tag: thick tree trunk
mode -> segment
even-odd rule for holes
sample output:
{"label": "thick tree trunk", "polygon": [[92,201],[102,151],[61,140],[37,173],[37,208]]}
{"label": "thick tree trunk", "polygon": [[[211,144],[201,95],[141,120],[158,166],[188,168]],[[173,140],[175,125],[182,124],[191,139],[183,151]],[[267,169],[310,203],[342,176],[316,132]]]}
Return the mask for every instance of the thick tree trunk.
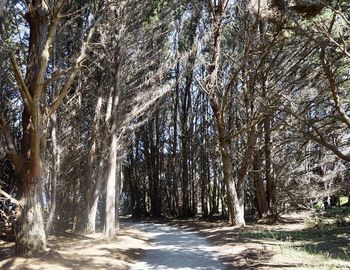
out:
{"label": "thick tree trunk", "polygon": [[[27,187],[23,194],[22,205],[24,201],[24,207],[19,216],[17,225],[16,238],[16,245],[15,249],[17,255],[29,256],[30,257],[39,255],[45,251],[46,251],[46,238],[45,234],[43,218],[42,214],[41,197],[41,181],[36,181],[38,182],[32,183]],[[38,180],[40,176],[37,178],[34,175],[33,178],[31,176],[30,180],[31,182],[34,177]]]}
{"label": "thick tree trunk", "polygon": [[24,206],[19,216],[18,220],[16,236],[16,255],[34,256],[46,251],[46,239],[42,211],[42,187],[41,164],[41,159],[40,155],[41,151],[39,126],[40,116],[38,110],[31,119],[32,126],[30,126],[28,112],[24,109],[23,116],[23,127],[24,133],[22,139],[22,151],[25,156],[24,160],[24,164],[20,178],[20,187],[21,202]]}
{"label": "thick tree trunk", "polygon": [[25,105],[22,117],[23,136],[21,142],[21,151],[23,159],[23,166],[20,174],[19,189],[23,208],[19,216],[18,220],[16,236],[16,255],[33,256],[38,255],[46,250],[46,239],[42,211],[42,200],[41,196],[42,192],[41,157],[41,141],[43,120],[40,111],[40,102],[42,87],[36,84],[40,78],[40,62],[44,55],[45,44],[48,31],[48,12],[46,4],[37,2],[35,8],[30,9],[26,15],[30,29],[28,59],[27,70],[25,81],[26,86],[33,103]]}

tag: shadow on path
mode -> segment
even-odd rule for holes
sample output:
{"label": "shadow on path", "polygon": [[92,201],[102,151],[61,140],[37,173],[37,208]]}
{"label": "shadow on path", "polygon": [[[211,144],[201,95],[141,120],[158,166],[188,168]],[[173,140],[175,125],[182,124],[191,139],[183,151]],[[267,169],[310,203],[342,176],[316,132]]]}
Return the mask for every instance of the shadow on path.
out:
{"label": "shadow on path", "polygon": [[160,270],[166,269],[187,270],[193,269],[208,270],[218,270],[225,269],[225,267],[208,243],[204,238],[195,233],[181,230],[179,228],[162,224],[141,223],[139,224],[134,224],[130,227],[139,229],[152,234],[151,239],[152,243],[151,247],[146,250],[140,261],[131,267],[130,270],[145,270],[149,269]]}

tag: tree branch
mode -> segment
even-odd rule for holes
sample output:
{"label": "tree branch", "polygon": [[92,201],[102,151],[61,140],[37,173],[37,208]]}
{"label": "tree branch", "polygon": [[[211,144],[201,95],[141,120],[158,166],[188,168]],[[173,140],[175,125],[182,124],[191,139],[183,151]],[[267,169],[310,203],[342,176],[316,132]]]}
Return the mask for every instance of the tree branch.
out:
{"label": "tree branch", "polygon": [[30,113],[31,112],[32,98],[30,94],[29,90],[21,74],[20,69],[15,57],[14,53],[11,51],[8,52],[11,64],[13,69],[14,75],[18,85],[24,104]]}
{"label": "tree branch", "polygon": [[328,142],[321,132],[318,128],[307,121],[303,119],[302,119],[295,113],[289,110],[288,111],[289,113],[297,119],[301,121],[308,127],[312,129],[316,132],[317,136],[316,136],[310,132],[308,132],[296,127],[289,124],[285,121],[284,122],[286,125],[296,130],[302,134],[309,139],[315,142],[324,147],[332,152],[337,156],[343,160],[349,162],[350,162],[350,156],[345,154],[340,151],[338,147]]}
{"label": "tree branch", "polygon": [[4,191],[0,188],[0,194],[6,198],[6,199],[10,200],[10,202],[15,204],[21,207],[22,208],[23,208],[22,204],[16,199],[14,198],[9,194]]}
{"label": "tree branch", "polygon": [[350,128],[350,119],[349,117],[341,107],[340,101],[339,97],[337,93],[336,81],[335,81],[333,72],[330,67],[328,62],[326,61],[324,48],[322,50],[320,56],[321,61],[323,70],[329,83],[330,88],[333,100],[335,104],[335,108],[343,122]]}
{"label": "tree branch", "polygon": [[11,136],[8,130],[8,128],[5,120],[2,114],[0,117],[0,129],[2,132],[5,139],[7,148],[8,148],[8,152],[10,159],[14,166],[17,173],[19,173],[22,167],[22,159],[16,149]]}
{"label": "tree branch", "polygon": [[71,85],[73,82],[77,74],[81,67],[83,61],[85,60],[86,54],[87,49],[91,39],[96,30],[99,20],[98,18],[92,27],[91,27],[87,37],[82,46],[81,49],[80,53],[75,62],[74,66],[72,67],[70,75],[67,77],[57,97],[53,102],[49,108],[48,110],[48,114],[49,116],[53,114],[57,109],[63,101],[67,94]]}
{"label": "tree branch", "polygon": [[41,54],[41,57],[39,62],[38,75],[36,78],[34,91],[33,98],[35,100],[39,100],[41,96],[43,89],[47,66],[49,60],[50,52],[50,48],[52,45],[54,39],[59,18],[59,15],[64,5],[67,1],[68,0],[58,0],[54,8],[54,12],[51,17],[50,19],[50,23],[46,40],[44,48]]}

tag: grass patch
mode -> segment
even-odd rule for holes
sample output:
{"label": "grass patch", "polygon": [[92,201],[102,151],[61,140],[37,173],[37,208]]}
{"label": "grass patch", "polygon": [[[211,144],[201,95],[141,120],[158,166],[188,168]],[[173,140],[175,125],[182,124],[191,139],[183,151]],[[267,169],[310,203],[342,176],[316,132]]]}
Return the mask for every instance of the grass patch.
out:
{"label": "grass patch", "polygon": [[340,200],[340,204],[341,206],[347,204],[349,199],[347,196],[342,196],[338,199]]}
{"label": "grass patch", "polygon": [[285,263],[296,263],[300,265],[300,269],[310,269],[316,267],[319,269],[350,269],[350,221],[350,208],[333,208],[326,211],[320,212],[315,216],[305,221],[306,229],[298,230],[260,230],[240,233],[248,241],[254,240],[271,246],[275,251],[275,256],[274,260]]}

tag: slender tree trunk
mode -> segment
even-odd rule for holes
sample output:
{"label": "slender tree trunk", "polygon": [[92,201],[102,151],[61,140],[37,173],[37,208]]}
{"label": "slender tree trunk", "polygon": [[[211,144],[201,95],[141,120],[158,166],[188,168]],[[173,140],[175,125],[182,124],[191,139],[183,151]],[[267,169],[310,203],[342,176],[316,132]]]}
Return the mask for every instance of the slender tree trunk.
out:
{"label": "slender tree trunk", "polygon": [[262,164],[261,163],[260,152],[259,150],[255,150],[253,165],[253,176],[255,192],[257,211],[258,209],[258,217],[263,219],[267,217],[268,213],[268,202],[267,204],[265,189],[261,173]]}
{"label": "slender tree trunk", "polygon": [[116,209],[116,187],[117,165],[117,134],[113,133],[112,135],[109,153],[108,164],[108,173],[106,187],[106,205],[105,209],[106,213],[105,218],[104,233],[105,237],[110,238],[114,238],[116,235],[116,215],[115,217]]}
{"label": "slender tree trunk", "polygon": [[155,138],[156,136],[155,145],[153,141],[152,144],[152,151],[154,156],[153,173],[154,188],[153,193],[153,198],[154,200],[152,210],[152,216],[156,217],[160,217],[161,215],[161,194],[160,179],[161,167],[160,152],[159,148],[162,149],[161,145],[160,144],[160,133],[159,116],[157,113],[155,120]]}
{"label": "slender tree trunk", "polygon": [[122,192],[123,188],[124,178],[123,168],[122,159],[119,158],[117,162],[117,174],[116,193],[116,229],[119,230],[120,228],[120,210],[119,212],[120,204],[120,196]]}
{"label": "slender tree trunk", "polygon": [[[214,170],[213,182],[212,186],[211,195],[211,209],[210,214],[213,215],[218,213],[219,211],[219,203],[220,193],[218,189],[218,181],[217,177],[216,170]],[[209,164],[208,166],[210,166]]]}
{"label": "slender tree trunk", "polygon": [[[100,162],[97,161],[98,145],[99,145],[97,139],[98,133],[101,127],[100,126],[101,115],[103,99],[101,95],[100,95],[97,100],[95,109],[94,124],[92,131],[91,140],[89,148],[89,153],[88,162],[87,162],[85,179],[86,183],[85,192],[86,200],[86,206],[83,212],[84,216],[84,220],[83,229],[87,234],[95,233],[96,228],[95,227],[96,214],[98,202],[99,195],[102,183],[103,169],[104,158],[100,155]],[[105,143],[101,141],[99,149],[103,151]],[[94,173],[93,167],[95,163],[99,163],[97,166],[97,173]]]}
{"label": "slender tree trunk", "polygon": [[181,64],[177,63],[176,70],[176,83],[174,97],[173,121],[173,126],[174,132],[172,150],[172,162],[171,166],[172,178],[172,185],[171,189],[172,193],[172,204],[171,202],[172,215],[175,216],[179,213],[179,209],[178,180],[177,164],[178,160],[177,150],[178,130],[178,124],[177,126],[178,118],[179,95],[179,73],[180,65]]}
{"label": "slender tree trunk", "polygon": [[246,149],[240,166],[237,173],[237,190],[239,203],[241,211],[240,214],[243,215],[240,219],[244,219],[244,206],[245,184],[245,180],[249,166],[250,166],[254,152],[254,148],[256,144],[257,136],[256,132],[256,128],[254,125],[249,132],[248,135]]}
{"label": "slender tree trunk", "polygon": [[89,200],[89,202],[88,206],[86,210],[87,214],[86,215],[85,233],[90,234],[95,233],[96,231],[96,220],[98,205],[99,198],[103,181],[103,172],[104,166],[103,161],[102,159],[99,163],[97,172],[95,186],[94,184],[93,191]]}
{"label": "slender tree trunk", "polygon": [[266,188],[266,197],[267,201],[271,214],[275,214],[277,213],[276,206],[276,198],[275,185],[272,173],[272,168],[271,147],[271,129],[270,118],[269,116],[265,118],[264,123],[264,128],[265,134],[264,138],[265,162],[265,166]]}
{"label": "slender tree trunk", "polygon": [[52,169],[51,180],[51,206],[49,215],[45,228],[46,237],[50,234],[53,224],[55,214],[56,210],[57,190],[57,181],[60,165],[60,161],[59,150],[57,140],[56,131],[57,125],[56,116],[55,113],[52,117],[52,125],[53,125],[51,133],[52,149],[53,154],[52,157],[51,165]]}

